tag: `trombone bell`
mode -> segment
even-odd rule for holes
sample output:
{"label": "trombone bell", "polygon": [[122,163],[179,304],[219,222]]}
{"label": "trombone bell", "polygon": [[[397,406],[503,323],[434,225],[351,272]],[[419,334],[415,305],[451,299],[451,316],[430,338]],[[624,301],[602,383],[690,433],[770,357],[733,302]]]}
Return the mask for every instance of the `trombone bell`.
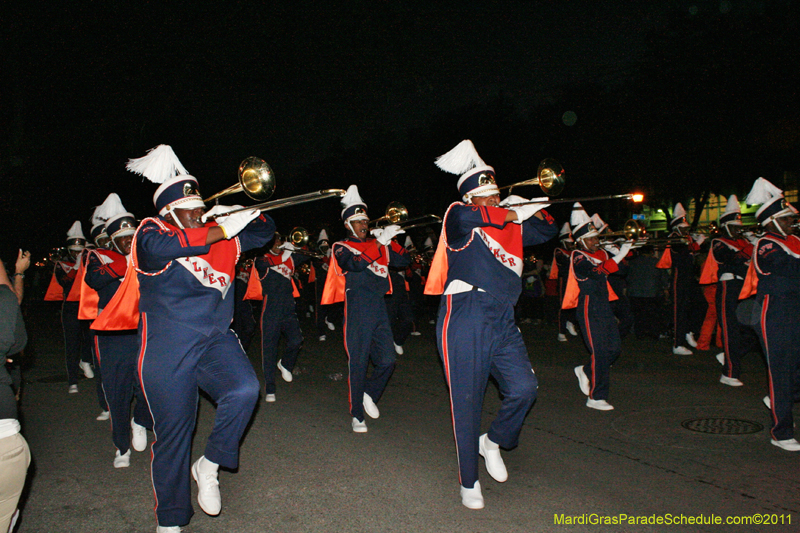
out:
{"label": "trombone bell", "polygon": [[205,199],[206,203],[219,197],[240,192],[244,192],[247,196],[256,201],[265,201],[271,197],[276,187],[276,182],[274,173],[270,166],[263,160],[254,156],[250,156],[241,163],[238,170],[238,179],[239,183],[225,189]]}
{"label": "trombone bell", "polygon": [[374,224],[379,227],[391,224],[398,224],[408,220],[408,212],[404,204],[397,201],[393,201],[388,204],[385,214],[382,217],[369,221],[369,224]]}
{"label": "trombone bell", "polygon": [[307,230],[301,227],[296,227],[289,233],[289,240],[295,247],[301,248],[309,244],[310,240],[310,237]]}
{"label": "trombone bell", "polygon": [[514,187],[529,185],[538,185],[548,197],[554,197],[559,195],[563,190],[565,183],[565,172],[562,166],[554,159],[548,158],[541,161],[538,167],[536,177],[509,185],[499,187],[499,190],[509,189],[510,194]]}

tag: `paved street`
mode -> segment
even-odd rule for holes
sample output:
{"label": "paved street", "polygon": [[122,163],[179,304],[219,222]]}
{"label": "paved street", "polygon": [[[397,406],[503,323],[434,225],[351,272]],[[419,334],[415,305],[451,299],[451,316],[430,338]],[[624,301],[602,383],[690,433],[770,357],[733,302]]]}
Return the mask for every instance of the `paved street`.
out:
{"label": "paved street", "polygon": [[[784,451],[769,444],[769,414],[760,400],[766,393],[764,365],[755,353],[744,360],[743,388],[719,385],[720,366],[713,357],[718,350],[673,357],[669,341],[624,340],[622,356],[612,369],[611,402],[617,409],[605,413],[586,408],[572,369],[587,357],[579,337],[558,344],[554,325],[521,326],[540,385],[538,399],[528,417],[517,449],[503,453],[510,480],[498,484],[480,468],[486,509],[474,512],[461,506],[448,397],[434,341],[434,326],[423,323],[421,336],[410,337],[381,403],[381,419],[368,421],[368,434],[352,434],[347,406],[346,363],[340,328],[328,335],[327,343],[318,342],[310,320],[302,319],[306,340],[293,383],[277,382],[277,403],[260,402],[241,447],[240,471],[220,473],[223,508],[219,517],[208,517],[195,505],[196,513],[184,532],[369,532],[710,531],[800,531],[799,455]],[[129,469],[114,469],[109,422],[99,422],[93,380],[82,380],[79,394],[68,395],[57,308],[34,305],[27,317],[31,340],[22,409],[23,432],[34,456],[19,532],[154,532],[156,526],[147,452],[134,452]],[[767,512],[777,517],[779,526],[668,525],[564,525],[556,517],[593,514],[603,517],[623,514],[650,517],[744,516]],[[714,418],[744,420],[765,426],[758,433],[738,435],[692,432],[681,425],[688,420]],[[215,414],[210,401],[201,398],[193,458],[200,457]],[[488,385],[483,422],[486,428],[500,405],[495,384]],[[249,353],[260,374],[258,337]]]}

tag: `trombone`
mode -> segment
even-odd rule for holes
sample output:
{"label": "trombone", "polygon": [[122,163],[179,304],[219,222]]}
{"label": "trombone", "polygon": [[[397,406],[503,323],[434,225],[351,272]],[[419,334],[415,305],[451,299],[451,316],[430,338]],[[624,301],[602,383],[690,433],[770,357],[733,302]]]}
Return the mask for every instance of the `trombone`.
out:
{"label": "trombone", "polygon": [[530,185],[538,185],[548,197],[554,197],[559,195],[562,191],[565,184],[564,169],[556,160],[548,158],[541,161],[538,167],[536,177],[509,185],[499,187],[499,190],[509,189],[509,195],[515,187]]}
{"label": "trombone", "polygon": [[250,206],[238,208],[223,214],[216,215],[210,218],[226,216],[234,213],[256,209],[262,212],[319,200],[331,197],[341,197],[345,195],[346,191],[342,189],[327,189],[276,200],[264,201],[271,197],[276,187],[276,182],[274,173],[265,160],[252,156],[247,158],[239,165],[238,178],[239,183],[217,193],[204,200],[205,203],[223,196],[243,192],[253,200],[260,200],[264,202]]}
{"label": "trombone", "polygon": [[376,219],[371,220],[367,223],[377,228],[384,227],[391,224],[398,225],[404,230],[412,229],[414,228],[432,224],[441,223],[441,217],[432,214],[428,214],[409,219],[408,216],[408,211],[402,203],[395,201],[388,204],[384,215]]}
{"label": "trombone", "polygon": [[609,244],[614,242],[606,237],[624,237],[625,241],[632,242],[638,246],[651,245],[682,244],[687,244],[690,238],[689,236],[677,238],[678,237],[668,237],[664,238],[650,239],[647,233],[646,227],[639,221],[630,218],[623,226],[622,231],[610,232],[605,232],[600,235],[603,239],[603,244]]}
{"label": "trombone", "polygon": [[292,253],[296,253],[314,258],[320,260],[326,260],[327,256],[326,255],[309,250],[302,249],[302,247],[309,245],[310,241],[310,235],[306,229],[300,226],[293,228],[289,234],[288,239],[294,246],[298,248],[297,250],[293,250]]}

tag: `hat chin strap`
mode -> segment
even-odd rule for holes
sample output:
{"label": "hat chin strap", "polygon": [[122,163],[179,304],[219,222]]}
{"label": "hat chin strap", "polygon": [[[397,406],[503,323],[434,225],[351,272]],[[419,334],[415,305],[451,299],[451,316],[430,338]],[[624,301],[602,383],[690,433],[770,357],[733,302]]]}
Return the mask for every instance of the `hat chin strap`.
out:
{"label": "hat chin strap", "polygon": [[167,211],[168,212],[164,214],[170,214],[174,224],[175,225],[180,228],[180,229],[185,230],[184,226],[182,225],[180,221],[177,217],[172,206],[168,206],[166,207]]}

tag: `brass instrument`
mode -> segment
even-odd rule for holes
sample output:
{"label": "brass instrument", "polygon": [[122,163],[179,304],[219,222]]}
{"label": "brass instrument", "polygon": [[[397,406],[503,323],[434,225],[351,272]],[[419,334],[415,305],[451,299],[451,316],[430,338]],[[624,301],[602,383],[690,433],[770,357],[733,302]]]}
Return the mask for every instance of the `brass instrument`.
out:
{"label": "brass instrument", "polygon": [[402,203],[395,201],[388,203],[384,216],[371,220],[367,224],[377,227],[393,224],[398,224],[407,220],[408,220],[408,212],[406,208]]}
{"label": "brass instrument", "polygon": [[303,246],[307,246],[310,241],[310,236],[306,229],[298,226],[292,229],[289,235],[289,242],[290,242],[299,249],[293,250],[292,253],[295,253],[308,256],[319,260],[323,260],[327,259],[327,256],[323,254],[309,250],[302,249]]}
{"label": "brass instrument", "polygon": [[[276,184],[274,172],[264,160],[251,155],[240,164],[238,174],[239,183],[215,194],[203,201],[208,202],[219,197],[244,191],[252,200],[266,200],[271,197],[275,190]],[[212,217],[213,219],[235,213],[255,209],[263,212],[271,210],[305,203],[335,196],[340,197],[344,196],[347,191],[340,189],[327,189],[276,200],[267,201],[251,206],[239,208],[224,214],[219,214]]]}
{"label": "brass instrument", "polygon": [[441,223],[441,217],[430,214],[424,215],[410,219],[408,217],[408,211],[402,203],[394,201],[388,204],[385,214],[381,217],[369,221],[368,224],[373,225],[377,228],[384,227],[391,224],[398,225],[404,230],[411,229],[437,223]]}
{"label": "brass instrument", "polygon": [[602,196],[561,199],[555,199],[547,197],[543,197],[533,198],[529,201],[512,204],[500,205],[506,208],[516,206],[535,204],[550,204],[569,203],[593,201],[597,200],[620,199],[626,199],[638,203],[643,201],[643,195],[639,193],[629,193],[625,194],[609,195]]}
{"label": "brass instrument", "polygon": [[298,272],[306,276],[310,274],[311,270],[311,264],[307,262],[302,264],[298,267]]}
{"label": "brass instrument", "polygon": [[605,238],[610,237],[624,237],[625,241],[634,243],[636,247],[648,245],[687,244],[691,238],[688,235],[684,237],[679,237],[649,238],[646,228],[642,222],[630,218],[623,226],[621,231],[602,233],[600,236],[605,244],[613,243],[615,241]]}
{"label": "brass instrument", "polygon": [[538,185],[548,197],[554,197],[561,193],[565,185],[564,170],[560,163],[553,159],[548,158],[541,161],[538,167],[536,177],[509,185],[499,187],[499,190],[509,189],[509,195],[515,187],[530,185]]}
{"label": "brass instrument", "polygon": [[276,187],[276,182],[274,173],[270,166],[263,160],[254,156],[251,156],[242,161],[238,170],[238,183],[219,192],[203,200],[207,203],[222,196],[243,192],[252,199],[258,201],[265,201],[271,197]]}

